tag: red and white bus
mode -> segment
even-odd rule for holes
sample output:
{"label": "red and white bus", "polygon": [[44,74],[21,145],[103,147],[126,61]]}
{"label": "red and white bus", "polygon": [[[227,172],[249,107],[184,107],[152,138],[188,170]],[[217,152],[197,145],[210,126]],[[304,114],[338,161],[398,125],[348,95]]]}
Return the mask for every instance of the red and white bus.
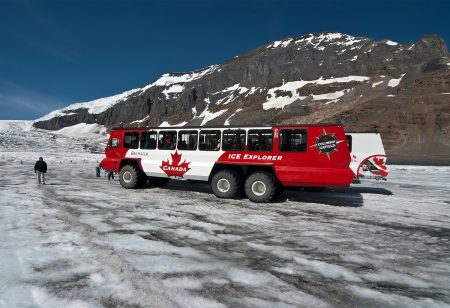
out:
{"label": "red and white bus", "polygon": [[350,154],[343,125],[318,125],[267,126],[177,127],[136,128],[116,128],[112,130],[101,166],[108,171],[118,172],[121,185],[126,188],[140,188],[148,181],[155,183],[163,182],[169,179],[185,179],[209,181],[215,195],[220,198],[231,198],[244,191],[249,199],[255,202],[270,202],[282,187],[303,187],[313,190],[319,190],[325,187],[347,187],[351,184],[354,175],[350,167]]}

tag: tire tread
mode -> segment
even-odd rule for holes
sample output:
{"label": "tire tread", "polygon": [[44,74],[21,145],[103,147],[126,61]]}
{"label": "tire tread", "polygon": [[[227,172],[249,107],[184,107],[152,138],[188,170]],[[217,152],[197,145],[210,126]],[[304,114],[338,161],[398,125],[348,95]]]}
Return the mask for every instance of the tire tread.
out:
{"label": "tire tread", "polygon": [[[253,173],[248,176],[245,182],[245,192],[248,198],[252,201],[258,203],[262,203],[271,202],[275,197],[277,193],[278,182],[275,176],[271,173],[263,171],[258,171]],[[261,180],[266,182],[267,193],[262,196],[257,196],[253,193],[251,187],[252,183],[257,180]]]}
{"label": "tire tread", "polygon": [[[223,169],[214,174],[211,181],[211,185],[213,192],[218,198],[222,198],[227,199],[236,197],[241,189],[242,184],[242,180],[240,176],[236,171],[229,169]],[[220,178],[226,178],[230,183],[230,189],[227,193],[220,192],[217,188],[216,184]]]}

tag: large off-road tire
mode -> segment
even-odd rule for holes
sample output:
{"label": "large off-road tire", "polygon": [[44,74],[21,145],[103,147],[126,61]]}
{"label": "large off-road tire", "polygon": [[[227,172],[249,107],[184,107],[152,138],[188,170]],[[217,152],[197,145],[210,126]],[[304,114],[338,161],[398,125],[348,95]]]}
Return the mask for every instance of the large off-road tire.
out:
{"label": "large off-road tire", "polygon": [[251,201],[256,202],[269,202],[273,200],[276,194],[277,186],[277,181],[275,177],[272,173],[261,171],[250,174],[245,181],[245,192],[247,196]]}
{"label": "large off-road tire", "polygon": [[222,170],[217,172],[212,178],[211,185],[213,192],[218,198],[232,198],[236,197],[241,189],[242,183],[241,177],[237,171],[231,170],[225,169],[227,170]]}
{"label": "large off-road tire", "polygon": [[124,188],[131,189],[143,187],[146,182],[147,178],[146,176],[140,169],[137,165],[135,165],[129,164],[131,165],[126,165],[121,168],[119,174],[119,180],[121,184]]}

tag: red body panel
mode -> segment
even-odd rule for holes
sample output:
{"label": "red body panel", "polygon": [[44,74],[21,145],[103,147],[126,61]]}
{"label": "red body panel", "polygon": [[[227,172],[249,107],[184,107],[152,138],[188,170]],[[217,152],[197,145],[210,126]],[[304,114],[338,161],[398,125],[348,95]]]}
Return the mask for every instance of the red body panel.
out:
{"label": "red body panel", "polygon": [[[283,152],[278,150],[278,133],[280,129],[293,127],[276,126],[272,128],[274,131],[274,146],[272,151],[268,152],[251,152],[247,150],[240,152],[226,152],[219,158],[218,162],[224,163],[248,165],[268,165],[273,167],[279,181],[285,186],[306,186],[341,187],[348,187],[353,178],[353,173],[349,167],[350,161],[350,155],[347,143],[342,141],[346,140],[343,128],[339,126],[330,126],[324,127],[318,126],[304,127],[300,126],[297,128],[304,128],[308,130],[308,134],[307,151],[298,153],[290,152]],[[328,155],[322,154],[314,147],[317,137],[324,133],[324,129],[327,134],[334,134],[338,142],[336,150]]]}

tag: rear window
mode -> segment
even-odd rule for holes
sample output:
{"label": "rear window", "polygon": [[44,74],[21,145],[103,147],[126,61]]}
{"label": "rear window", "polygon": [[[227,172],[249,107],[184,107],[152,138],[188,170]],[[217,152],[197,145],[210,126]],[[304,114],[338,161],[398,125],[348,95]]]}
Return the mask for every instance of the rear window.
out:
{"label": "rear window", "polygon": [[143,132],[141,135],[140,148],[143,149],[156,149],[157,139],[157,133],[155,132]]}
{"label": "rear window", "polygon": [[123,146],[124,148],[133,149],[137,149],[139,145],[139,132],[125,132],[124,135],[124,142]]}
{"label": "rear window", "polygon": [[244,130],[227,130],[223,132],[222,144],[223,142],[222,149],[225,151],[242,151],[245,149],[245,145],[246,131]]}
{"label": "rear window", "polygon": [[279,146],[279,150],[283,152],[305,152],[307,148],[307,134],[306,130],[296,129],[280,129]]}
{"label": "rear window", "polygon": [[248,132],[247,147],[249,151],[271,151],[273,146],[273,134],[272,130],[268,129],[265,129],[261,130],[249,130]]}

